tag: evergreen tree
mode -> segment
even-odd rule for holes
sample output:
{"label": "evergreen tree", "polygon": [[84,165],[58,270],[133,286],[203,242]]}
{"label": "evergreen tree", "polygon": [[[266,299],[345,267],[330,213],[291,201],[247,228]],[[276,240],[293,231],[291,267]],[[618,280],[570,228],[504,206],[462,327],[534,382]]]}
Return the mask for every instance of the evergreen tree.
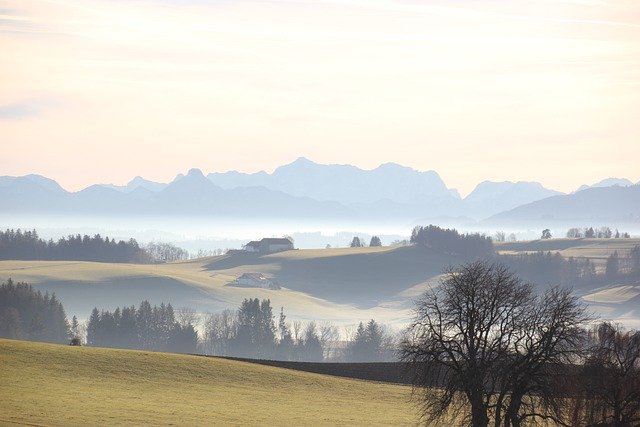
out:
{"label": "evergreen tree", "polygon": [[303,360],[313,362],[321,362],[323,359],[323,353],[324,353],[320,338],[317,330],[315,322],[310,322],[305,329],[304,333],[303,344],[303,350],[302,352],[303,356]]}
{"label": "evergreen tree", "polygon": [[609,279],[614,279],[618,277],[619,273],[619,259],[618,252],[614,250],[614,253],[609,256],[606,263],[605,276]]}
{"label": "evergreen tree", "polygon": [[[69,327],[63,306],[54,294],[42,293],[33,289],[28,283],[15,283],[9,278],[6,283],[0,284],[0,337],[62,343],[66,343],[69,335]],[[29,232],[29,236],[38,234]]]}
{"label": "evergreen tree", "polygon": [[369,246],[372,247],[378,247],[382,246],[382,244],[380,238],[377,236],[372,236]]}

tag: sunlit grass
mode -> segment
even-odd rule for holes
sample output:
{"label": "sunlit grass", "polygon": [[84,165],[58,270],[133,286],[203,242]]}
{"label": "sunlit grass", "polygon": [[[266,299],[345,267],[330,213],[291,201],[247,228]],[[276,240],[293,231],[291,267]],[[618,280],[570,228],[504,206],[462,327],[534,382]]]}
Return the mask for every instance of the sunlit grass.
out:
{"label": "sunlit grass", "polygon": [[250,424],[291,425],[326,424],[409,425],[418,422],[416,407],[409,402],[410,387],[339,378],[220,359],[162,353],[65,346],[5,340],[0,340],[0,424],[25,422],[50,425],[146,424],[179,425]]}

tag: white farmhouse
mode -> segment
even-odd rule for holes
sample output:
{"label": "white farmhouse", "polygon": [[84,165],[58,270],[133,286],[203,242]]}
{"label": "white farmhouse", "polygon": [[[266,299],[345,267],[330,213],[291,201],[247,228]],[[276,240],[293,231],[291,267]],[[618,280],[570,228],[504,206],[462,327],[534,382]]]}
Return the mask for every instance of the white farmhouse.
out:
{"label": "white farmhouse", "polygon": [[272,281],[260,273],[245,273],[237,278],[237,284],[240,286],[246,287],[263,288],[267,289],[275,287]]}

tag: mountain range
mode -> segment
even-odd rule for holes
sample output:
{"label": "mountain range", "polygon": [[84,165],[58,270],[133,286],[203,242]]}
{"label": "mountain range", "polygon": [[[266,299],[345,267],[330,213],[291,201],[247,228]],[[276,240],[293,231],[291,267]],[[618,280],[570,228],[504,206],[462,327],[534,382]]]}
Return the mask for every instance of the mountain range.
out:
{"label": "mountain range", "polygon": [[227,217],[355,219],[377,219],[410,221],[448,218],[453,219],[500,221],[520,221],[544,218],[570,219],[583,218],[622,218],[635,221],[640,217],[640,187],[624,179],[610,178],[589,186],[583,186],[570,195],[546,188],[537,182],[481,182],[466,198],[461,198],[456,190],[448,188],[436,171],[420,171],[393,163],[384,164],[372,170],[364,170],[351,165],[324,165],[301,158],[279,167],[272,172],[243,173],[234,171],[204,175],[199,169],[192,169],[185,175],[180,174],[170,183],[157,183],[137,176],[126,185],[96,184],[77,192],[68,192],[53,180],[35,174],[18,177],[0,176],[0,208],[3,212],[115,214],[197,215]]}

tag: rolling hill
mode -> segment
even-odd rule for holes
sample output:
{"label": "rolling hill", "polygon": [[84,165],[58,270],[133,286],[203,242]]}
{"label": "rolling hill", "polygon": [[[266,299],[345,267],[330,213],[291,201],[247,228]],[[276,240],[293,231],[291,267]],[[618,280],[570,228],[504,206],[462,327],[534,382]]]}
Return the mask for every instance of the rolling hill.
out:
{"label": "rolling hill", "polygon": [[[223,256],[163,264],[123,264],[64,261],[0,261],[0,282],[12,277],[16,281],[25,281],[44,291],[53,292],[61,299],[69,316],[76,315],[82,319],[87,317],[93,307],[112,310],[119,306],[137,304],[145,298],[153,304],[169,302],[176,307],[190,306],[201,312],[215,312],[238,307],[244,298],[269,298],[276,309],[283,307],[290,320],[317,321],[330,321],[340,326],[349,327],[372,318],[396,328],[403,328],[411,317],[412,299],[437,282],[444,267],[460,264],[463,260],[418,247],[393,247],[296,250],[267,255],[261,255],[233,252]],[[623,258],[635,245],[640,244],[640,239],[551,239],[525,242],[503,243],[496,246],[498,252],[511,254],[536,251],[557,251],[565,257],[588,257],[602,268],[607,257],[616,249]],[[233,287],[228,285],[243,273],[261,273],[272,278],[283,287],[278,290]],[[629,299],[634,297],[630,291],[622,294],[629,297],[605,307],[599,303],[597,309],[616,318],[630,319]],[[598,302],[591,295],[624,286],[640,286],[615,282],[599,288],[574,289],[591,305]]]}
{"label": "rolling hill", "polygon": [[[81,318],[86,318],[93,307],[113,309],[117,306],[136,304],[146,298],[152,303],[171,302],[175,307],[189,306],[201,311],[215,312],[239,306],[243,299],[253,297],[270,298],[274,307],[284,307],[287,315],[294,319],[328,321],[347,326],[373,318],[400,327],[406,323],[410,315],[411,299],[436,280],[443,268],[457,260],[415,247],[381,247],[310,250],[297,250],[268,255],[233,253],[219,257],[205,258],[191,261],[161,264],[122,264],[64,261],[0,261],[0,280],[25,281],[44,291],[55,292],[63,303],[69,315],[77,314]],[[258,272],[274,278],[283,287],[279,290],[234,287],[227,284],[246,272]]]}
{"label": "rolling hill", "polygon": [[409,403],[410,387],[340,378],[222,359],[163,353],[65,346],[0,339],[0,360],[2,384],[0,388],[0,424],[59,425],[216,425],[224,424],[251,425],[326,425],[347,424],[370,425],[412,425],[418,421],[416,409]]}

